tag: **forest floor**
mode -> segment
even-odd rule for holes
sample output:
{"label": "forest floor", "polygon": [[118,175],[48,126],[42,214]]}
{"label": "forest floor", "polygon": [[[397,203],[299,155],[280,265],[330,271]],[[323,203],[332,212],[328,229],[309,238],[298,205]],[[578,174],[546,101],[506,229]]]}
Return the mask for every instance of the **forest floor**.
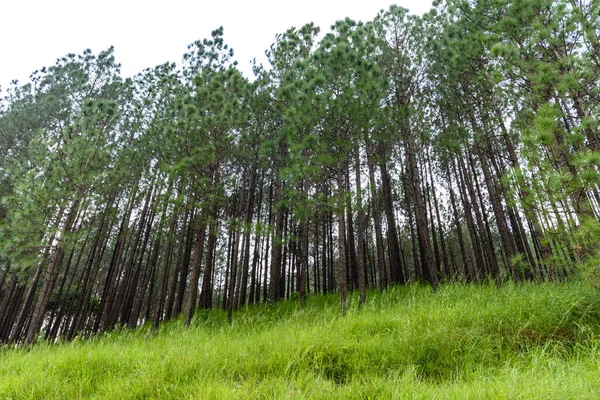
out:
{"label": "forest floor", "polygon": [[86,398],[109,399],[194,399],[306,399],[370,399],[597,399],[600,391],[600,293],[585,283],[574,282],[565,284],[481,285],[444,285],[434,294],[429,287],[418,285],[391,288],[383,294],[370,291],[367,304],[359,309],[357,294],[351,295],[351,306],[346,316],[341,316],[338,295],[309,297],[305,307],[293,299],[271,307],[255,306],[236,312],[231,325],[222,311],[198,312],[190,329],[179,320],[161,325],[158,335],[149,335],[145,326],[135,331],[113,332],[93,339],[55,345],[39,343],[29,350],[4,348],[0,350],[0,399],[69,399]]}

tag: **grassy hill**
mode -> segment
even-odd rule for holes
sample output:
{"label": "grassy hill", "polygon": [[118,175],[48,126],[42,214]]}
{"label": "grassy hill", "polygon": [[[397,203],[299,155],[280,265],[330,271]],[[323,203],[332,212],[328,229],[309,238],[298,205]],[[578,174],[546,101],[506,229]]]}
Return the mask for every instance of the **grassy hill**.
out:
{"label": "grassy hill", "polygon": [[384,294],[370,292],[367,305],[360,309],[354,296],[347,316],[341,316],[337,295],[310,297],[305,308],[292,299],[265,310],[264,306],[251,307],[234,314],[234,323],[228,324],[224,313],[217,311],[197,313],[192,328],[187,329],[180,320],[163,325],[157,335],[149,335],[146,327],[133,331],[115,332],[90,340],[57,345],[39,344],[30,350],[0,349],[0,399],[66,398],[133,399],[151,398],[334,399],[339,398],[366,399],[435,398],[478,399],[486,398],[595,399],[600,391],[600,295],[583,283],[558,284],[535,284],[496,286],[444,285],[434,294],[429,287],[416,285],[392,288]]}

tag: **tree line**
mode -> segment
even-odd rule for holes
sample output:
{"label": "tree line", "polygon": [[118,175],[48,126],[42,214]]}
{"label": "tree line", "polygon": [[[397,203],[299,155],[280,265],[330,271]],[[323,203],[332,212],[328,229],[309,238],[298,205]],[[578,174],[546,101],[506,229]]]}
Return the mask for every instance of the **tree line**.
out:
{"label": "tree line", "polygon": [[567,279],[597,261],[600,206],[599,178],[600,138],[598,129],[600,54],[600,5],[588,0],[475,1],[446,0],[420,18],[394,5],[365,24],[347,19],[336,22],[323,37],[312,23],[280,33],[267,51],[268,65],[253,64],[253,77],[244,77],[219,27],[209,38],[191,43],[180,67],[171,62],[145,70],[132,78],[122,78],[111,48],[96,55],[88,50],[58,59],[55,65],[34,72],[26,84],[12,83],[0,103],[0,342],[29,344],[39,338],[53,341],[97,334],[118,327],[149,324],[155,332],[163,321],[182,315],[188,326],[198,309],[222,308],[231,313],[241,307],[297,296],[302,303],[309,294],[340,292],[342,312],[348,307],[348,291],[358,290],[360,305],[366,301],[366,289],[423,280],[436,289],[441,281],[477,282]]}

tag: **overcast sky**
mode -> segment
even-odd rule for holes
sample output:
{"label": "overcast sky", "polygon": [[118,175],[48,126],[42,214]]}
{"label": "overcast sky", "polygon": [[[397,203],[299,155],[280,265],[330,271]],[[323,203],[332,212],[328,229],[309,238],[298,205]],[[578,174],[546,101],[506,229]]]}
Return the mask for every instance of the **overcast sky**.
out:
{"label": "overcast sky", "polygon": [[378,11],[394,4],[408,8],[412,13],[421,15],[431,7],[431,0],[311,0],[297,1],[255,0],[251,1],[235,0],[190,1],[186,0],[152,1],[126,0],[0,0],[0,86],[5,88],[12,79],[19,79],[23,84],[31,72],[44,66],[52,66],[57,58],[69,53],[80,53],[88,47],[95,53],[114,45],[117,62],[122,63],[122,76],[131,76],[147,68],[169,61],[179,63],[190,42],[210,36],[210,32],[223,25],[225,42],[233,47],[242,72],[249,73],[249,61],[255,57],[261,62],[265,63],[264,52],[274,41],[274,36],[293,26],[298,27],[312,21],[326,32],[335,21],[347,17],[363,21],[372,20]]}

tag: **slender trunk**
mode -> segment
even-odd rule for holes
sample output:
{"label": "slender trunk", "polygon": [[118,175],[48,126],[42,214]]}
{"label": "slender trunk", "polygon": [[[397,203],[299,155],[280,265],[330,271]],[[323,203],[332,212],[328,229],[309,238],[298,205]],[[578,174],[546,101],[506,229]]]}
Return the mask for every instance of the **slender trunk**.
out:
{"label": "slender trunk", "polygon": [[65,242],[75,223],[81,200],[81,192],[79,188],[76,192],[65,222],[54,254],[51,262],[44,275],[44,279],[37,303],[33,312],[25,340],[25,344],[29,345],[33,342],[43,325],[44,319],[49,301],[57,279],[58,278],[59,270],[62,264],[65,252]]}
{"label": "slender trunk", "polygon": [[139,294],[138,289],[140,286],[139,277],[142,267],[144,255],[153,229],[153,222],[155,217],[155,213],[150,211],[152,195],[153,189],[149,189],[149,192],[146,198],[134,244],[132,254],[126,268],[127,279],[123,285],[124,288],[122,296],[119,301],[120,303],[120,318],[121,324],[127,324],[133,329],[137,324],[137,320],[133,321],[131,317],[135,299]]}
{"label": "slender trunk", "polygon": [[390,263],[391,278],[393,282],[402,284],[406,281],[403,272],[399,243],[392,197],[392,192],[390,180],[390,176],[388,172],[386,163],[382,162],[380,165],[380,171],[382,184],[383,204],[387,220],[387,231],[390,254],[389,265]]}
{"label": "slender trunk", "polygon": [[[476,265],[468,264],[474,268],[472,270],[467,268],[467,276],[470,281],[478,281],[481,269],[484,268],[485,262],[483,256],[483,247],[480,238],[480,230],[475,222],[471,205],[465,184],[464,178],[461,169],[456,167],[456,166],[453,162],[452,164],[458,184],[458,189],[464,209],[464,214],[467,224],[475,257]],[[461,156],[459,154],[457,157],[462,162]]]}
{"label": "slender trunk", "polygon": [[18,289],[18,280],[19,278],[17,273],[13,273],[11,279],[8,284],[8,288],[1,294],[3,294],[0,300],[0,343],[3,343],[7,341],[12,327],[12,319],[9,319],[9,310],[15,307],[14,295]]}
{"label": "slender trunk", "polygon": [[447,249],[444,228],[441,220],[438,200],[436,194],[435,186],[432,169],[433,169],[431,158],[428,153],[429,169],[429,176],[431,183],[432,188],[431,189],[436,220],[437,222],[439,233],[442,257],[443,268],[447,276],[449,277],[453,276],[456,272],[451,266],[449,262]]}
{"label": "slender trunk", "polygon": [[182,264],[179,272],[177,292],[175,297],[175,301],[173,307],[173,315],[175,316],[180,314],[183,309],[184,300],[188,278],[189,271],[192,252],[194,245],[195,231],[194,227],[195,215],[195,208],[192,208],[191,216],[189,221],[186,235],[185,248]]}
{"label": "slender trunk", "polygon": [[[202,281],[202,289],[200,295],[200,307],[206,309],[212,308],[213,288],[213,277],[215,261],[215,257],[214,256],[217,243],[217,222],[219,211],[219,205],[217,199],[212,199],[212,204],[210,204],[209,226],[208,237],[208,244],[205,268]],[[216,187],[220,185],[220,176],[219,165],[212,167],[212,173],[211,186]]]}
{"label": "slender trunk", "polygon": [[[33,303],[38,284],[42,274],[44,264],[49,256],[50,246],[47,246],[39,262],[28,290],[23,304],[19,312],[15,322],[9,335],[9,342],[15,342],[21,340],[21,336],[25,327],[25,323],[29,316],[29,310]],[[64,209],[61,208],[58,213],[57,220],[56,218],[57,224],[62,220]],[[54,243],[57,234],[53,234],[48,243]],[[23,290],[25,290],[26,282],[23,285]]]}
{"label": "slender trunk", "polygon": [[327,294],[328,290],[328,277],[327,246],[327,237],[328,239],[327,230],[327,224],[324,220],[322,223],[322,257],[321,255],[322,263],[322,285],[323,295]]}
{"label": "slender trunk", "polygon": [[521,281],[517,268],[512,263],[511,259],[516,256],[516,253],[507,224],[505,215],[497,189],[496,185],[491,174],[487,158],[485,155],[481,146],[476,146],[484,175],[485,182],[489,195],[496,221],[504,251],[509,260],[510,265],[509,267],[515,282]]}
{"label": "slender trunk", "polygon": [[202,289],[200,295],[200,307],[206,309],[212,308],[213,290],[213,274],[215,262],[215,258],[214,256],[218,238],[217,235],[217,221],[218,213],[216,203],[212,207],[211,214],[209,218],[208,241],[206,261],[202,282]]}
{"label": "slender trunk", "polygon": [[338,214],[338,283],[340,291],[340,296],[342,309],[342,313],[345,314],[347,310],[347,286],[346,275],[347,271],[346,250],[346,243],[345,236],[346,228],[344,212],[343,212],[345,201],[345,194],[344,165],[342,161],[338,161],[337,168],[337,188]]}
{"label": "slender trunk", "polygon": [[[346,259],[348,264],[347,271],[347,283],[349,286],[349,290],[354,290],[358,285],[358,281],[356,263],[356,257],[355,232],[353,218],[352,202],[350,196],[346,196],[346,224],[347,228],[346,237]],[[350,180],[350,170],[348,167],[345,172],[345,187],[349,189],[351,185]]]}
{"label": "slender trunk", "polygon": [[241,272],[241,283],[239,289],[239,305],[245,305],[247,301],[247,297],[248,277],[250,266],[251,227],[254,210],[254,202],[255,198],[254,194],[256,189],[257,168],[255,164],[251,168],[249,188],[247,195],[247,199],[245,213],[243,261]]}
{"label": "slender trunk", "polygon": [[[69,274],[72,264],[73,266],[72,260],[74,256],[74,249],[71,249],[62,279],[57,292],[56,299],[61,301],[57,301],[53,310],[49,318],[45,335],[45,339],[55,339],[58,328],[64,316],[68,296],[63,297],[63,291],[68,279],[67,291],[71,286],[76,273]],[[77,258],[75,265],[75,272],[76,272],[89,239],[89,231]],[[72,296],[67,317],[71,317],[72,307],[73,307],[76,296]],[[83,274],[76,288],[76,294],[79,290],[84,278]]]}
{"label": "slender trunk", "polygon": [[279,204],[282,199],[283,183],[276,180],[274,190],[274,202],[276,207],[274,232],[272,236],[271,257],[271,269],[269,287],[269,295],[268,299],[269,303],[273,303],[281,298],[281,287],[280,287],[282,263],[283,239],[285,208],[283,205]]}
{"label": "slender trunk", "polygon": [[243,195],[239,200],[238,209],[235,216],[233,224],[234,243],[231,257],[230,278],[228,291],[227,312],[227,318],[230,323],[232,320],[232,314],[235,303],[235,296],[236,286],[240,285],[237,278],[238,264],[238,254],[239,254],[241,230],[237,221],[237,220],[243,211]]}
{"label": "slender trunk", "polygon": [[[465,171],[465,179],[470,185],[474,185],[474,192],[477,196],[472,203],[475,210],[476,215],[481,215],[481,220],[478,221],[482,234],[482,240],[484,244],[484,253],[486,256],[487,263],[484,273],[495,278],[499,277],[499,268],[495,250],[493,245],[494,241],[491,228],[489,221],[490,219],[486,208],[482,189],[480,183],[478,172],[474,158],[471,152],[467,153],[470,169],[470,175],[468,170]],[[504,256],[505,252],[500,254]]]}
{"label": "slender trunk", "polygon": [[374,172],[374,164],[372,159],[373,155],[367,140],[367,160],[369,172],[371,199],[373,213],[374,225],[376,240],[377,262],[379,274],[379,286],[381,291],[384,291],[388,285],[388,277],[386,271],[385,252],[382,229],[381,216],[377,196],[376,184]]}
{"label": "slender trunk", "polygon": [[426,212],[425,199],[422,192],[421,182],[418,171],[418,166],[416,156],[416,148],[413,134],[410,127],[406,126],[402,128],[402,133],[404,140],[405,153],[407,158],[407,172],[409,184],[411,191],[415,214],[415,219],[421,264],[424,276],[432,285],[435,291],[438,285],[438,279],[434,264]]}
{"label": "slender trunk", "polygon": [[[95,322],[94,323],[93,331],[97,332],[101,330],[104,331],[108,325],[108,317],[111,309],[118,278],[118,269],[124,248],[127,234],[127,226],[129,222],[133,208],[134,201],[137,195],[138,185],[136,185],[130,197],[124,214],[122,218],[108,270],[106,276]],[[171,184],[168,188],[171,189]]]}
{"label": "slender trunk", "polygon": [[11,331],[14,327],[13,322],[16,318],[19,311],[19,306],[25,292],[26,287],[24,284],[19,286],[19,277],[17,273],[14,273],[9,283],[9,288],[7,292],[0,303],[0,341],[7,343],[11,341]]}
{"label": "slender trunk", "polygon": [[162,262],[161,273],[158,285],[158,292],[154,302],[152,320],[152,332],[157,332],[160,321],[163,319],[164,312],[165,296],[166,296],[170,262],[173,244],[177,219],[178,219],[176,213],[172,218],[167,237],[167,242],[162,257]]}
{"label": "slender trunk", "polygon": [[432,192],[433,188],[429,184],[427,177],[427,175],[424,171],[425,166],[423,164],[430,164],[427,156],[427,160],[423,163],[420,170],[421,178],[424,183],[425,194],[426,200],[426,207],[429,209],[428,216],[430,223],[431,234],[434,253],[434,257],[436,269],[436,271],[443,273],[443,276],[448,277],[449,275],[446,269],[442,269],[441,258],[440,258],[438,242],[433,214],[433,209],[431,199],[434,196]]}
{"label": "slender trunk", "polygon": [[186,309],[186,318],[185,322],[186,326],[190,325],[193,314],[195,310],[199,289],[199,282],[204,246],[204,242],[206,229],[205,212],[202,212],[200,216],[196,218],[195,224],[197,231],[192,271],[190,281],[190,292]]}
{"label": "slender trunk", "polygon": [[357,258],[357,271],[358,285],[360,296],[359,301],[359,305],[363,305],[366,301],[366,289],[365,266],[365,228],[366,218],[362,202],[361,172],[360,163],[360,154],[358,145],[356,149],[355,160],[356,190],[356,194],[357,227],[358,249]]}
{"label": "slender trunk", "polygon": [[502,134],[508,153],[511,167],[515,170],[516,174],[517,193],[521,202],[521,206],[526,217],[530,221],[533,228],[530,232],[532,239],[538,250],[542,259],[547,259],[550,255],[550,249],[544,241],[540,240],[540,236],[543,232],[539,221],[539,217],[537,211],[537,203],[531,193],[531,189],[522,172],[513,142],[504,123],[500,109],[496,106],[496,111]]}
{"label": "slender trunk", "polygon": [[457,206],[456,207],[455,195],[450,175],[449,167],[446,171],[449,191],[449,195],[451,204],[454,221],[462,257],[463,267],[460,272],[461,272],[461,278],[463,279],[467,276],[474,281],[474,268],[471,259],[467,254],[461,227]]}
{"label": "slender trunk", "polygon": [[[264,270],[262,290],[263,290],[263,300],[267,305],[269,301],[268,279],[269,275],[268,261],[269,262],[271,252],[270,251],[270,242],[272,235],[270,230],[266,236],[266,248],[264,254]],[[269,193],[269,202],[268,225],[272,230],[273,224],[273,209],[274,187],[274,183],[272,178]]]}

